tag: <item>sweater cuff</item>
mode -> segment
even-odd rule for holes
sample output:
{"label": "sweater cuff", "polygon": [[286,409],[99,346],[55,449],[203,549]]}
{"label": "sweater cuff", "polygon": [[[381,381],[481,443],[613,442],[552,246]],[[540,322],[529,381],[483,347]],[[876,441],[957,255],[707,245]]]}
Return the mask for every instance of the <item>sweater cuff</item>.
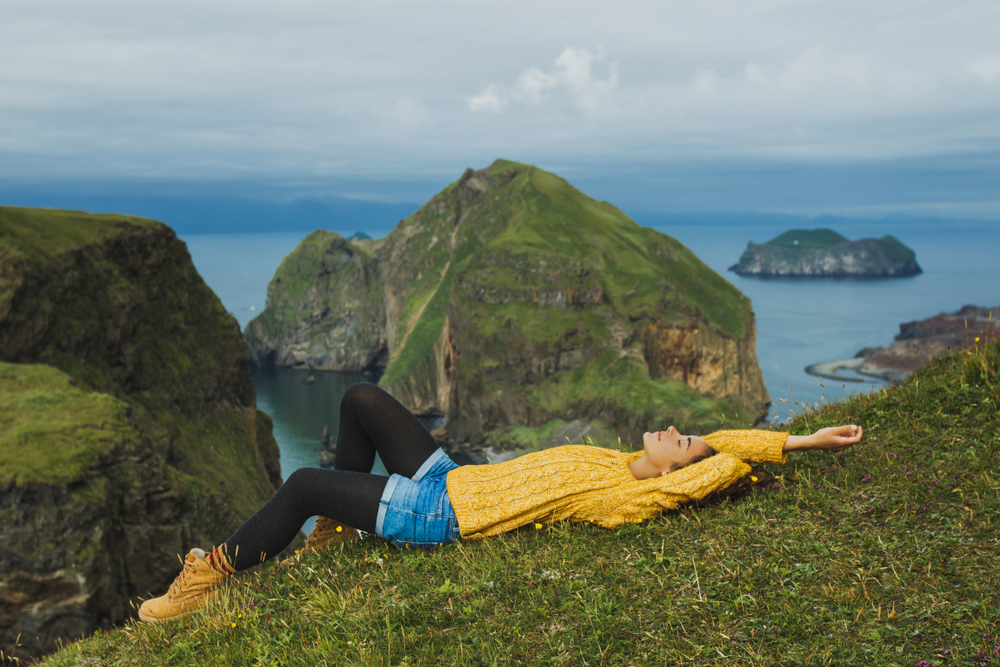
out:
{"label": "sweater cuff", "polygon": [[744,461],[755,463],[773,463],[784,464],[787,456],[782,450],[789,434],[783,432],[758,429],[728,430],[720,431],[704,436],[705,441],[718,451],[732,454]]}

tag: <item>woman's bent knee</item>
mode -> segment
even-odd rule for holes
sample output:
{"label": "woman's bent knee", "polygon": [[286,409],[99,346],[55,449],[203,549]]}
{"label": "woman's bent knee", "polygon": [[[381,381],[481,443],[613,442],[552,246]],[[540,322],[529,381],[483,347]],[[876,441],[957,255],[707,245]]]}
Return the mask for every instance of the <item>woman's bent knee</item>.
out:
{"label": "woman's bent knee", "polygon": [[365,382],[352,385],[344,394],[341,405],[342,409],[353,406],[357,407],[365,404],[371,401],[376,394],[384,391],[376,385]]}

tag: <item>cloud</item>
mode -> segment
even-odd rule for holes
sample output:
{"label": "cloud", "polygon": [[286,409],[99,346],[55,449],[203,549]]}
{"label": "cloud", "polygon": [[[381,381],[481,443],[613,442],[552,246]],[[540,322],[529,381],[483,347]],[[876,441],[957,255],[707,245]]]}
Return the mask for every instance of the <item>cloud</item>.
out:
{"label": "cloud", "polygon": [[969,69],[980,78],[990,83],[1000,80],[1000,56],[995,56],[990,58],[984,59],[969,65]]}
{"label": "cloud", "polygon": [[468,100],[468,105],[471,110],[477,112],[481,111],[500,112],[505,104],[505,91],[497,84],[490,84],[487,88],[477,95]]}
{"label": "cloud", "polygon": [[391,116],[402,125],[408,128],[414,128],[423,124],[429,120],[429,115],[423,105],[417,100],[409,98],[401,98],[395,104],[391,112]]}
{"label": "cloud", "polygon": [[714,70],[699,69],[695,73],[692,79],[692,84],[696,92],[705,94],[712,93],[718,90],[720,85],[720,78]]}
{"label": "cloud", "polygon": [[819,87],[839,83],[846,83],[859,88],[865,88],[871,84],[873,76],[870,66],[864,58],[856,54],[835,52],[821,43],[810,48],[781,67],[766,67],[753,63],[747,64],[744,74],[747,81],[765,87],[788,91],[807,91]]}
{"label": "cloud", "polygon": [[509,87],[496,83],[491,83],[479,93],[467,100],[468,108],[474,112],[489,112],[498,113],[512,103],[530,106],[538,106],[550,100],[553,93],[564,92],[579,110],[589,113],[595,112],[618,86],[617,63],[609,64],[607,79],[595,78],[593,71],[593,62],[603,60],[604,56],[602,48],[595,53],[585,49],[566,47],[557,58],[552,69],[546,72],[536,67],[529,68],[519,75],[514,85]]}

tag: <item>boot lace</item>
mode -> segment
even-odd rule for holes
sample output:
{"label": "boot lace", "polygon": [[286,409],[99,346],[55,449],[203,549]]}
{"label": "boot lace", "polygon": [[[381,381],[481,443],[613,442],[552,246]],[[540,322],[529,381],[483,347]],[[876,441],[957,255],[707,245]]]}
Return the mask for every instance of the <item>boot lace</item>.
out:
{"label": "boot lace", "polygon": [[196,566],[196,561],[190,560],[186,560],[182,571],[170,586],[168,590],[168,596],[172,598],[180,594],[193,574]]}

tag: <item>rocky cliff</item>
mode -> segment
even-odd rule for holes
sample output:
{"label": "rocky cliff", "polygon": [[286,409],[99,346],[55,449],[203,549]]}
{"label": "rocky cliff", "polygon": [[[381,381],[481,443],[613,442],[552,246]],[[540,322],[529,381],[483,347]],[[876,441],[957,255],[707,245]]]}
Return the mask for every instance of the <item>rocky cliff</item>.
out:
{"label": "rocky cliff", "polygon": [[941,313],[925,320],[900,323],[900,333],[888,347],[865,348],[858,353],[857,359],[863,360],[857,369],[860,373],[900,382],[935,357],[950,352],[956,352],[978,344],[1000,339],[1000,306],[989,308],[967,305],[954,313]]}
{"label": "rocky cliff", "polygon": [[266,365],[297,366],[336,371],[359,371],[374,367],[385,367],[387,358],[386,318],[382,285],[377,261],[369,249],[371,242],[359,239],[352,243],[332,232],[317,230],[306,237],[291,255],[284,259],[268,287],[265,310],[247,326],[245,333],[255,363]]}
{"label": "rocky cliff", "polygon": [[779,277],[814,277],[837,276],[868,277],[898,277],[915,275],[923,272],[915,260],[915,253],[891,236],[850,241],[832,230],[819,229],[815,230],[791,230],[764,244],[749,243],[738,263],[728,269],[741,275]]}
{"label": "rocky cliff", "polygon": [[280,486],[279,456],[268,416],[257,410],[239,327],[194,269],[185,247],[167,227],[151,220],[74,212],[0,207],[0,651],[22,659],[54,649],[57,640],[79,636],[131,617],[136,597],[162,592],[180,569],[176,555],[221,541]]}
{"label": "rocky cliff", "polygon": [[[610,423],[622,438],[637,442],[644,430],[672,423],[683,429],[706,431],[725,423],[752,423],[769,401],[755,354],[755,324],[749,300],[673,238],[640,226],[610,204],[591,199],[559,177],[531,166],[502,160],[481,171],[469,170],[381,240],[351,243],[331,234],[312,234],[283,264],[270,287],[268,307],[245,332],[260,359],[288,364],[284,349],[315,350],[291,362],[353,357],[354,369],[385,362],[381,384],[418,414],[445,416],[447,436],[457,441],[497,440],[507,428],[540,428],[554,420],[588,419]],[[285,297],[285,264],[311,267],[299,272],[312,278],[293,292],[307,296],[297,305],[291,289]],[[343,248],[359,259],[342,263],[339,276],[326,272],[327,260]],[[344,331],[336,341],[347,348],[323,347],[324,331]],[[367,323],[350,331],[336,322],[347,320]],[[283,340],[282,345],[262,344],[266,330],[270,340]],[[370,280],[369,266],[376,268],[379,281]],[[326,245],[321,253],[312,248],[322,238]],[[381,300],[381,311],[370,306]]]}

